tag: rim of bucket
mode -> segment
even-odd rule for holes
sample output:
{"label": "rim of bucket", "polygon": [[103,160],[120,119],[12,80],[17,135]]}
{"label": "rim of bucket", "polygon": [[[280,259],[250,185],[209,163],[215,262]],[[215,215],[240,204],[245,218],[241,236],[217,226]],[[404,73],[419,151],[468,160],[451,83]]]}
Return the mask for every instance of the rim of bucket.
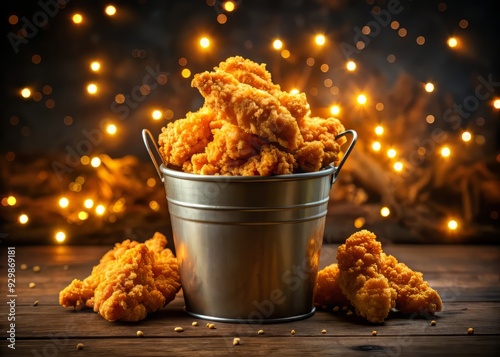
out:
{"label": "rim of bucket", "polygon": [[164,176],[197,181],[212,181],[235,182],[250,181],[254,182],[263,181],[270,181],[277,180],[275,181],[292,180],[300,180],[333,175],[337,169],[337,168],[331,165],[318,171],[311,172],[287,174],[271,176],[238,176],[216,175],[204,175],[189,173],[176,169],[170,168],[163,164],[160,164],[160,170]]}

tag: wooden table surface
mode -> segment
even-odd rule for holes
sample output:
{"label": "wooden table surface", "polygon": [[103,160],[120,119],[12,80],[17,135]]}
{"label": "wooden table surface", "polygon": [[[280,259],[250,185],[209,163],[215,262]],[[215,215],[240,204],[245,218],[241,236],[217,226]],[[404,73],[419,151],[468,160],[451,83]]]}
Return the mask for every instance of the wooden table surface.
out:
{"label": "wooden table surface", "polygon": [[[288,323],[257,325],[215,322],[216,329],[207,329],[205,320],[194,318],[184,312],[182,292],[164,309],[137,323],[111,323],[89,310],[78,312],[58,306],[58,293],[74,278],[85,278],[90,272],[92,267],[110,247],[98,246],[53,246],[19,247],[15,248],[15,293],[9,293],[7,289],[7,273],[8,251],[6,246],[1,247],[0,327],[2,332],[0,356],[125,356],[266,355],[405,356],[478,356],[495,355],[500,349],[500,246],[426,245],[385,245],[384,249],[412,268],[423,272],[425,278],[440,294],[444,302],[444,309],[434,317],[437,325],[431,326],[431,318],[416,318],[392,312],[384,324],[370,324],[342,310],[338,312],[318,310],[311,318]],[[321,253],[321,268],[335,261],[337,245],[325,245]],[[15,346],[8,340],[14,322]],[[233,346],[234,337],[240,337],[240,345]],[[184,327],[183,333],[174,332],[174,327]],[[144,337],[137,337],[137,330],[143,331]],[[468,327],[474,329],[472,336],[467,333]],[[21,270],[21,264],[27,264],[29,269]],[[33,266],[40,266],[40,272],[33,271]],[[84,347],[80,351],[76,347],[80,342]],[[192,321],[198,321],[198,326],[192,326]],[[377,330],[377,336],[372,336],[372,330]],[[260,329],[265,330],[262,335],[257,334]]]}

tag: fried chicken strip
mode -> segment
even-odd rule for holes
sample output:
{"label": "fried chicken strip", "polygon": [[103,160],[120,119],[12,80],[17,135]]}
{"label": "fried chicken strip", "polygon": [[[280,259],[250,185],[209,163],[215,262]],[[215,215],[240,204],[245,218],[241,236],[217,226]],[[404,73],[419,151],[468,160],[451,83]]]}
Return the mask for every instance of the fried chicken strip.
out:
{"label": "fried chicken strip", "polygon": [[165,236],[157,232],[151,239],[143,243],[127,240],[117,244],[101,258],[100,263],[93,268],[91,275],[83,280],[74,279],[71,284],[61,291],[59,295],[59,303],[65,307],[74,307],[78,309],[88,307],[99,313],[107,320],[138,321],[144,319],[147,314],[158,310],[174,299],[181,286],[176,258],[170,250],[164,248],[167,242]]}
{"label": "fried chicken strip", "polygon": [[346,296],[343,294],[339,284],[339,277],[340,273],[337,262],[324,268],[318,272],[317,281],[315,292],[314,301],[316,305],[329,306],[343,306],[350,305],[350,303]]}
{"label": "fried chicken strip", "polygon": [[381,258],[382,258],[381,271],[384,276],[388,278],[391,287],[397,291],[396,308],[403,313],[408,314],[417,313],[421,315],[433,315],[437,312],[441,311],[442,307],[442,301],[437,291],[433,289],[429,286],[428,282],[424,281],[422,273],[414,271],[404,264],[400,262],[393,256],[382,253]]}
{"label": "fried chicken strip", "polygon": [[205,72],[195,75],[191,85],[197,88],[205,99],[205,105],[209,107],[215,112],[223,115],[224,119],[242,128],[245,132],[258,135],[270,141],[275,142],[287,149],[293,150],[298,148],[302,141],[302,137],[296,120],[287,108],[283,106],[279,100],[268,91],[256,88],[249,84],[239,82],[233,75],[216,68],[214,72]]}
{"label": "fried chicken strip", "polygon": [[346,242],[338,247],[337,257],[339,270],[339,285],[343,293],[355,308],[357,314],[365,318],[370,322],[379,323],[383,322],[388,315],[391,308],[395,307],[396,291],[390,285],[388,279],[380,272],[381,264],[381,255],[382,251],[380,242],[376,241],[376,237],[373,233],[363,230],[352,234],[346,241]]}

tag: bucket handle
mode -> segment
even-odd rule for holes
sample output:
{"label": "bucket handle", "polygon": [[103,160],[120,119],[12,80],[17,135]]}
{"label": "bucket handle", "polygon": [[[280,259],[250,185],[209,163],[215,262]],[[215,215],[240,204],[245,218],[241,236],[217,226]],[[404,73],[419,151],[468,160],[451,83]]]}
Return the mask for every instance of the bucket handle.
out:
{"label": "bucket handle", "polygon": [[156,152],[160,158],[162,163],[164,163],[162,159],[157,145],[151,132],[147,129],[143,129],[142,131],[142,135],[144,143],[151,159],[160,178],[162,182],[164,182],[164,178],[160,170],[160,168],[153,152],[151,149],[148,137],[149,135],[149,138],[153,144],[155,149],[156,149]]}
{"label": "bucket handle", "polygon": [[358,135],[357,137],[357,133],[355,130],[349,129],[351,130],[346,130],[335,137],[335,141],[342,137],[349,134],[352,135],[352,139],[350,144],[346,151],[345,151],[344,155],[339,164],[334,171],[333,175],[332,173],[332,177],[331,184],[333,185],[337,179],[339,173],[346,160],[354,147],[357,141]]}

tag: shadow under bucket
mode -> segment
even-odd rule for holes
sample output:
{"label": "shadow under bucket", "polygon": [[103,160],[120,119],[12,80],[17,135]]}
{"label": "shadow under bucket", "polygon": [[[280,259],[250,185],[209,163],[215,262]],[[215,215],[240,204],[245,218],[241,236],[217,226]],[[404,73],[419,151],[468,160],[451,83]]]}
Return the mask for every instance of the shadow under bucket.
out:
{"label": "shadow under bucket", "polygon": [[272,176],[219,176],[191,174],[168,168],[164,164],[158,165],[148,143],[147,135],[154,141],[150,132],[144,129],[143,136],[148,151],[165,186],[181,280],[187,313],[200,318],[225,322],[270,323],[294,321],[312,316],[315,310],[313,300],[330,190],[357,139],[356,131],[349,130],[339,134],[338,138],[347,134],[352,134],[352,140],[338,167],[331,166],[317,172]]}

